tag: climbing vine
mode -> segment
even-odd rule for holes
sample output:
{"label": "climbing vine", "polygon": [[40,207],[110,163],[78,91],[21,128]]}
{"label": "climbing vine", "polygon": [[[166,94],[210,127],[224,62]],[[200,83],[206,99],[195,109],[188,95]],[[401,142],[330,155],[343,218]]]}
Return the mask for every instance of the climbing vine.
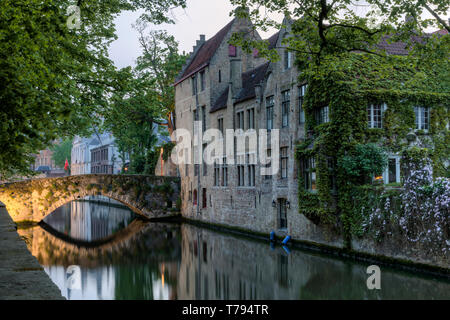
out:
{"label": "climbing vine", "polygon": [[[375,175],[380,175],[386,166],[388,153],[402,155],[402,175],[406,177],[405,171],[412,158],[430,159],[433,174],[435,178],[448,175],[450,154],[450,134],[448,128],[449,116],[450,86],[448,81],[443,80],[448,72],[448,62],[438,66],[424,63],[417,58],[397,56],[382,57],[351,53],[327,60],[313,70],[305,71],[300,77],[299,81],[308,83],[308,91],[305,98],[304,105],[306,120],[306,138],[298,143],[296,150],[296,157],[299,162],[300,171],[299,182],[299,211],[315,223],[330,226],[341,231],[349,246],[352,235],[361,235],[363,219],[361,210],[355,210],[353,199],[359,194],[374,208],[384,205],[384,200],[397,204],[400,194],[397,190],[384,193],[379,190],[385,187],[374,188],[372,181]],[[385,105],[382,115],[382,124],[380,128],[369,128],[367,107],[372,104]],[[429,126],[428,131],[416,130],[415,106],[430,107]],[[315,190],[309,190],[305,184],[305,161],[313,156],[316,168],[306,168],[311,172],[315,172],[316,184]],[[327,107],[328,119],[322,115],[323,107]]]}

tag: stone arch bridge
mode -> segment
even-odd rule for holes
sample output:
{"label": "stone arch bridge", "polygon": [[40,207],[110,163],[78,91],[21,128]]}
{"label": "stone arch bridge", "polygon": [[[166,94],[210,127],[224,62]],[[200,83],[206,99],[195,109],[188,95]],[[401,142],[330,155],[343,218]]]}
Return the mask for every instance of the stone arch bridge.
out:
{"label": "stone arch bridge", "polygon": [[0,184],[0,202],[4,203],[9,214],[15,222],[39,222],[59,207],[71,201],[89,196],[102,195],[118,201],[124,204],[136,213],[148,219],[156,219],[174,216],[180,214],[177,208],[180,192],[180,179],[175,177],[169,177],[134,175],[114,175],[92,174],[54,178],[45,178],[4,184]]}

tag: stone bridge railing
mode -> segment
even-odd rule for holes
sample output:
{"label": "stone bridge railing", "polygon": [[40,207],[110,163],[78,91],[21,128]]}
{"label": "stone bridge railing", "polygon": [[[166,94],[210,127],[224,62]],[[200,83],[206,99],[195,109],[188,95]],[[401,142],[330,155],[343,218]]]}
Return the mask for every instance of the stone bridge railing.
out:
{"label": "stone bridge railing", "polygon": [[4,203],[8,212],[15,222],[39,222],[59,207],[71,201],[89,196],[102,195],[123,203],[136,213],[148,219],[163,218],[179,214],[176,205],[179,199],[180,189],[180,179],[175,177],[165,177],[133,175],[107,175],[94,174],[90,175],[71,176],[59,178],[47,178],[4,184],[0,185],[0,201]]}

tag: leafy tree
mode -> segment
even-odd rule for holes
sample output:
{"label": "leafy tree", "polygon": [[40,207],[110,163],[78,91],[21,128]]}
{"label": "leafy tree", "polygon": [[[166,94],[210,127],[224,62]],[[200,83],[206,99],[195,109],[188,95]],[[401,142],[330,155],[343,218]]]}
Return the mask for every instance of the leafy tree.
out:
{"label": "leafy tree", "polygon": [[[381,56],[385,53],[376,46],[385,35],[390,32],[390,41],[400,40],[409,41],[412,34],[416,35],[422,33],[424,29],[432,25],[449,30],[448,24],[439,15],[446,14],[450,7],[449,0],[417,1],[383,0],[368,0],[365,14],[361,14],[361,6],[350,0],[307,0],[303,1],[291,0],[231,0],[231,3],[237,6],[233,12],[236,17],[245,18],[250,18],[256,29],[266,30],[270,27],[282,28],[283,24],[271,19],[270,14],[282,14],[292,21],[292,34],[283,40],[283,44],[296,54],[302,68],[310,68],[319,65],[329,57],[356,51]],[[263,55],[273,60],[278,58],[275,49],[269,50],[267,42],[259,41],[250,34],[237,34],[233,36],[232,41],[250,52],[254,47]],[[431,12],[436,19],[422,19],[421,14],[425,11]]]}
{"label": "leafy tree", "polygon": [[72,144],[73,140],[71,139],[67,139],[59,143],[55,144],[51,147],[51,151],[53,151],[53,155],[52,158],[55,162],[55,165],[60,168],[64,168],[66,159],[67,159],[69,164],[71,163],[71,156]]}
{"label": "leafy tree", "polygon": [[111,100],[112,102],[106,110],[104,127],[114,135],[119,149],[122,155],[128,153],[130,157],[130,170],[134,173],[140,173],[153,174],[159,152],[155,132],[155,128],[168,123],[170,129],[174,129],[174,122],[170,121],[174,118],[174,89],[172,85],[184,62],[186,57],[178,53],[178,44],[175,39],[164,31],[151,31],[146,35],[147,23],[141,19],[135,26],[139,33],[139,40],[143,51],[141,56],[137,59],[135,70],[127,69],[122,70],[122,75],[125,80],[126,86],[121,90],[116,91]]}
{"label": "leafy tree", "polygon": [[374,175],[381,175],[381,174],[387,165],[388,161],[387,153],[380,147],[375,144],[372,143],[368,144],[357,144],[351,154],[348,154],[339,159],[338,164],[344,171],[349,178],[354,178],[361,184],[369,182]]}
{"label": "leafy tree", "polygon": [[[171,7],[185,6],[185,0],[110,0],[106,1],[88,0],[69,1],[57,0],[1,0],[0,5],[0,93],[0,151],[0,176],[7,176],[12,174],[29,172],[29,164],[32,160],[32,154],[45,148],[54,138],[82,134],[87,134],[91,125],[100,122],[100,117],[92,117],[102,112],[113,92],[123,87],[121,74],[117,72],[107,54],[108,45],[117,38],[115,34],[114,20],[121,11],[144,9],[143,20],[154,23],[173,22],[169,15]],[[81,9],[80,29],[69,29],[67,11],[69,5],[76,5]]]}

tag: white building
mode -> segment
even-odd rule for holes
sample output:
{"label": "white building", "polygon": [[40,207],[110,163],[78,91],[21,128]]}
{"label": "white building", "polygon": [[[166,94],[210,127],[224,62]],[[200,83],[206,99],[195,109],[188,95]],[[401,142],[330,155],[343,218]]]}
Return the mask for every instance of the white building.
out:
{"label": "white building", "polygon": [[87,138],[77,137],[74,138],[72,149],[71,164],[71,175],[79,175],[95,173],[107,173],[118,174],[122,168],[123,164],[117,147],[114,142],[115,140],[111,133],[106,132],[99,135],[95,134]]}

